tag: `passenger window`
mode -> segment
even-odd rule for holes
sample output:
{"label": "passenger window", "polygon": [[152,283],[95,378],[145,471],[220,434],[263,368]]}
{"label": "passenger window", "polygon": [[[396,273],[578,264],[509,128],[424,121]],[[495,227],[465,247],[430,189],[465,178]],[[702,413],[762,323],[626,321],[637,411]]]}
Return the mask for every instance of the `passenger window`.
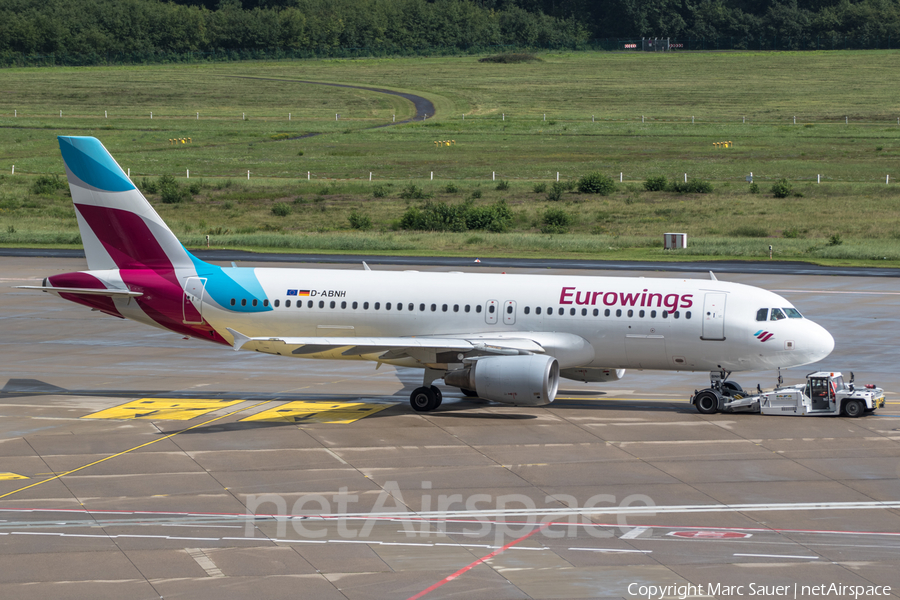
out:
{"label": "passenger window", "polygon": [[756,321],[766,321],[768,318],[768,308],[762,308],[757,311],[756,317]]}
{"label": "passenger window", "polygon": [[285,306],[286,308],[290,308],[292,304],[291,305],[292,301],[288,299],[288,300],[285,301]]}
{"label": "passenger window", "polygon": [[277,299],[273,302],[275,308],[279,307],[280,303],[281,302]]}
{"label": "passenger window", "polygon": [[653,309],[650,313],[650,317],[652,318],[656,318],[657,314],[658,313],[654,310]]}
{"label": "passenger window", "polygon": [[621,309],[617,309],[616,312],[616,317],[621,317],[622,315],[622,311]]}
{"label": "passenger window", "polygon": [[680,315],[680,312],[678,311],[674,311],[672,314],[675,319],[678,319]]}
{"label": "passenger window", "polygon": [[789,318],[803,318],[801,314],[797,309],[793,308],[783,308],[784,312],[786,313]]}
{"label": "passenger window", "polygon": [[575,308],[571,308],[570,311],[570,315],[574,316],[576,314],[576,310]]}
{"label": "passenger window", "polygon": [[415,310],[413,309],[415,308],[413,303],[409,303],[407,308],[409,309],[407,310],[411,312]]}
{"label": "passenger window", "polygon": [[252,302],[252,306],[255,307],[258,305],[258,301],[257,299],[253,299]]}
{"label": "passenger window", "polygon": [[319,301],[319,303],[318,307],[321,309],[323,309],[325,305],[325,302],[323,301]]}
{"label": "passenger window", "polygon": [[369,306],[369,302],[364,302],[363,304],[363,308],[364,310],[368,310]]}
{"label": "passenger window", "polygon": [[470,305],[465,305],[465,307],[464,309],[466,313],[469,313],[470,311]]}
{"label": "passenger window", "polygon": [[690,319],[691,317],[691,313],[690,311],[686,311],[685,313],[685,317],[686,319]]}
{"label": "passenger window", "polygon": [[663,312],[662,310],[662,318],[667,318],[669,313],[667,313],[669,312],[664,310]]}
{"label": "passenger window", "polygon": [[379,302],[375,302],[373,307],[375,311],[380,309],[380,304]]}
{"label": "passenger window", "polygon": [[479,305],[476,305],[476,313],[480,314],[482,311],[482,307],[479,303]]}
{"label": "passenger window", "polygon": [[595,317],[599,316],[599,309],[595,309],[597,308],[593,309],[593,316]]}
{"label": "passenger window", "polygon": [[434,312],[435,312],[437,308],[436,305],[437,304],[431,304],[431,311]]}
{"label": "passenger window", "polygon": [[419,305],[419,311],[424,312],[426,309],[426,305],[423,303]]}
{"label": "passenger window", "polygon": [[632,318],[634,314],[634,311],[631,309],[629,309],[627,313],[627,317]]}
{"label": "passenger window", "polygon": [[530,312],[530,307],[527,307],[527,305],[524,309],[524,314],[528,315]]}
{"label": "passenger window", "polygon": [[536,315],[540,315],[542,310],[541,307],[536,307],[535,311]]}
{"label": "passenger window", "polygon": [[358,302],[354,301],[351,306],[352,308],[352,309],[356,310],[358,307]]}
{"label": "passenger window", "polygon": [[[391,309],[391,303],[386,303],[385,306],[386,311]],[[376,303],[376,307],[377,309],[377,305]]]}
{"label": "passenger window", "polygon": [[775,321],[787,318],[781,310],[777,308],[774,308],[771,310],[770,321]]}
{"label": "passenger window", "polygon": [[506,309],[507,314],[512,314],[513,312],[513,308],[510,304],[510,306],[507,306]]}
{"label": "passenger window", "polygon": [[488,309],[489,313],[493,314],[495,311],[495,307],[494,305],[490,305]]}
{"label": "passenger window", "polygon": [[314,303],[311,299],[309,302],[308,300],[307,307],[309,308],[313,308],[314,304]]}
{"label": "passenger window", "polygon": [[459,305],[455,304],[453,307],[453,312],[459,312]]}
{"label": "passenger window", "polygon": [[611,313],[610,309],[605,309],[604,311],[604,315],[605,317],[609,317],[611,314]]}
{"label": "passenger window", "polygon": [[[442,306],[442,310],[443,312],[447,312],[448,308],[448,306],[447,304],[443,304]],[[492,309],[492,313],[493,311],[493,307],[491,307]]]}
{"label": "passenger window", "polygon": [[564,315],[565,311],[564,308],[560,307],[558,310],[558,314],[561,316]]}
{"label": "passenger window", "polygon": [[346,301],[342,301],[341,305],[341,309],[346,309],[347,305]]}
{"label": "passenger window", "polygon": [[334,301],[330,301],[330,308],[333,309],[336,307],[336,302]]}
{"label": "passenger window", "polygon": [[264,307],[268,307],[269,303],[268,299],[264,299],[263,301],[263,305]]}
{"label": "passenger window", "polygon": [[638,314],[639,317],[642,318],[645,316],[645,312],[644,310],[640,310]]}
{"label": "passenger window", "polygon": [[233,297],[230,301],[230,305],[235,307],[236,301]]}
{"label": "passenger window", "polygon": [[588,311],[586,310],[588,309],[584,308],[582,310],[582,316],[586,316]]}

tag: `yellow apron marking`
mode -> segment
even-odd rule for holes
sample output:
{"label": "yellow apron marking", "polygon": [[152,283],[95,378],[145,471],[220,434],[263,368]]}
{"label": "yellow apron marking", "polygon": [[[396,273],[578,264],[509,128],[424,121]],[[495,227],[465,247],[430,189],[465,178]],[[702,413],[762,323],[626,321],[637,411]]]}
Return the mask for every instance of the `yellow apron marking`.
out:
{"label": "yellow apron marking", "polygon": [[242,408],[191,426],[126,450],[67,471],[58,474],[48,478],[20,488],[4,494],[0,495],[0,499],[13,495],[17,493],[83,470],[93,466],[143,448],[172,438],[181,433],[195,429],[229,417],[243,411],[252,409],[266,404],[271,401],[261,401],[250,406]]}
{"label": "yellow apron marking", "polygon": [[200,400],[192,399],[188,400],[157,398],[148,398],[131,402],[81,417],[87,419],[120,419],[124,420],[137,419],[168,420],[188,420],[201,416],[218,409],[227,408],[243,401],[241,400]]}
{"label": "yellow apron marking", "polygon": [[29,479],[28,477],[9,472],[0,472],[0,481],[13,480],[25,480]]}
{"label": "yellow apron marking", "polygon": [[300,423],[331,423],[348,424],[393,406],[389,404],[356,403],[340,402],[316,402],[292,401],[280,406],[246,417],[240,421],[258,421]]}

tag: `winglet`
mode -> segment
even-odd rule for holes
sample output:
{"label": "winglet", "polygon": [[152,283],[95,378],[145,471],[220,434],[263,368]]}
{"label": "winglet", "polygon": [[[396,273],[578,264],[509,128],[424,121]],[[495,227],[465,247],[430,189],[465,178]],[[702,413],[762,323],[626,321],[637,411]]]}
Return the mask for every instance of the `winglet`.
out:
{"label": "winglet", "polygon": [[714,271],[709,271],[710,279],[716,281],[717,281],[717,279],[713,272]]}
{"label": "winglet", "polygon": [[230,328],[226,328],[229,333],[231,333],[234,339],[233,349],[238,352],[244,344],[253,339],[237,331]]}
{"label": "winglet", "polygon": [[365,261],[362,261],[363,266],[366,271],[371,271],[370,267],[369,267]]}

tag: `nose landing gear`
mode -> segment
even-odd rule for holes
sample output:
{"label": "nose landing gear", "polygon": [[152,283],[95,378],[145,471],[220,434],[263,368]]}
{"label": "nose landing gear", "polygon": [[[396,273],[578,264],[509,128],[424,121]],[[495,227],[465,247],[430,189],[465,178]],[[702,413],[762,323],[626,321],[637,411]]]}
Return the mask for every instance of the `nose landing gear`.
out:
{"label": "nose landing gear", "polygon": [[710,372],[710,387],[696,392],[691,398],[691,403],[695,405],[701,414],[715,414],[723,408],[725,402],[743,398],[747,395],[739,383],[727,379],[731,373],[724,370]]}

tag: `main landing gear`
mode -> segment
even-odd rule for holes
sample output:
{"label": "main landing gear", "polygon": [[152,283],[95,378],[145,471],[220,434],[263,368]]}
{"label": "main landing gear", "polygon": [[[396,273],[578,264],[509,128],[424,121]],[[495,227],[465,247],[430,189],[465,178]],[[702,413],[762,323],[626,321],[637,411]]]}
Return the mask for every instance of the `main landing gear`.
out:
{"label": "main landing gear", "polygon": [[418,412],[429,412],[439,407],[442,402],[442,393],[440,389],[433,385],[429,387],[419,387],[413,391],[410,397],[410,403],[413,409]]}
{"label": "main landing gear", "polygon": [[701,414],[715,414],[722,408],[725,402],[742,398],[748,395],[738,383],[727,379],[731,372],[721,371],[710,371],[710,387],[700,391],[696,391],[691,400]]}

